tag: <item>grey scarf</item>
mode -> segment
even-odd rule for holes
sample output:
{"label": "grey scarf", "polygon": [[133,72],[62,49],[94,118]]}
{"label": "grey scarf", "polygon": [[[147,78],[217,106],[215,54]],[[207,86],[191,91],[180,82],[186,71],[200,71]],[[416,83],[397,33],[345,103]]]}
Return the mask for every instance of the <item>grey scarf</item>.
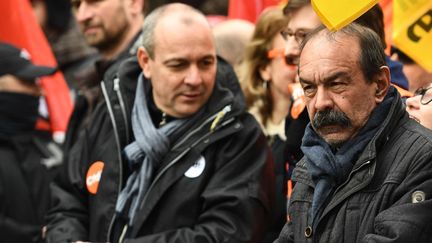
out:
{"label": "grey scarf", "polygon": [[132,129],[135,137],[135,141],[125,147],[124,151],[132,171],[123,190],[121,192],[117,201],[116,208],[117,215],[127,220],[128,224],[131,226],[137,212],[142,206],[142,202],[147,191],[152,181],[155,167],[169,151],[172,143],[192,125],[202,118],[202,114],[205,108],[205,106],[200,109],[201,110],[191,117],[183,119],[176,119],[159,128],[155,128],[148,109],[148,99],[147,95],[150,95],[150,81],[143,78],[143,74],[141,74],[138,80],[137,90],[131,117],[132,123]]}

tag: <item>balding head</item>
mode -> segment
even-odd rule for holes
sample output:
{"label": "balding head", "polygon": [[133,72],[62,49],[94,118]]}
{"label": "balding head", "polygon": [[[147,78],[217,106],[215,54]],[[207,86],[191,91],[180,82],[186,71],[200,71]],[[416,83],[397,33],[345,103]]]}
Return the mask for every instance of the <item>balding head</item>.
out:
{"label": "balding head", "polygon": [[255,26],[250,22],[244,20],[236,19],[232,19],[221,22],[213,27],[213,32],[215,39],[216,43],[217,53],[226,60],[232,65],[239,64],[243,58],[244,52],[247,44],[250,40],[252,36]]}
{"label": "balding head", "polygon": [[170,4],[164,5],[156,9],[149,14],[144,22],[143,29],[143,40],[142,44],[151,58],[154,58],[155,46],[157,35],[156,33],[161,33],[165,35],[170,35],[171,31],[176,31],[176,26],[182,25],[191,27],[198,26],[202,28],[208,28],[208,31],[211,32],[210,26],[205,17],[202,13],[192,7],[191,6],[179,3],[174,3]]}

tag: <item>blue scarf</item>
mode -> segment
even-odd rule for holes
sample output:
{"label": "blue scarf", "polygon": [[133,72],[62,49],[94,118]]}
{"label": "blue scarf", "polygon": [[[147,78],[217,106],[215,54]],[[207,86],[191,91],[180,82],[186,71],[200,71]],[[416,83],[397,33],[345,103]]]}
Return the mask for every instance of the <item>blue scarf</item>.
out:
{"label": "blue scarf", "polygon": [[204,106],[195,114],[191,117],[182,119],[176,119],[157,129],[153,123],[148,108],[148,99],[151,99],[150,81],[143,78],[143,74],[141,74],[138,80],[137,90],[131,117],[132,123],[132,129],[136,140],[124,148],[124,153],[129,163],[132,173],[128,178],[126,185],[121,192],[117,201],[116,208],[117,216],[127,220],[129,226],[131,226],[137,212],[142,206],[143,199],[152,181],[154,172],[157,164],[161,162],[164,156],[169,152],[172,143],[176,141],[178,137],[186,132],[190,126],[199,121],[206,107]]}
{"label": "blue scarf", "polygon": [[310,123],[306,128],[302,143],[301,148],[306,158],[306,162],[308,170],[315,185],[311,211],[312,222],[315,223],[317,218],[321,215],[323,208],[330,196],[336,189],[340,185],[347,179],[356,161],[367,145],[378,131],[388,114],[394,98],[396,90],[391,87],[383,102],[373,110],[369,119],[365,125],[359,132],[357,136],[343,144],[336,152],[333,152],[329,144],[315,132]]}

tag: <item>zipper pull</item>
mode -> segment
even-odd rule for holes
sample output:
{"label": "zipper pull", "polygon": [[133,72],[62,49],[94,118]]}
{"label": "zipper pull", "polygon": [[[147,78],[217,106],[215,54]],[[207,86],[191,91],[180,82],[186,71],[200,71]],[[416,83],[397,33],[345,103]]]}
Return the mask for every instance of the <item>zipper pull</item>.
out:
{"label": "zipper pull", "polygon": [[123,228],[121,235],[120,235],[118,243],[122,243],[124,240],[126,233],[128,229],[128,225],[126,224]]}
{"label": "zipper pull", "polygon": [[117,76],[114,80],[113,88],[115,91],[119,91],[120,89],[119,81],[120,83],[120,81],[118,77]]}
{"label": "zipper pull", "polygon": [[162,112],[162,115],[161,120],[159,124],[159,127],[161,127],[165,125],[166,124],[167,116],[165,112]]}
{"label": "zipper pull", "polygon": [[217,114],[210,128],[210,132],[214,132],[214,129],[215,131],[217,125],[222,121],[222,119],[226,114],[227,113],[231,111],[231,105],[227,105],[219,112]]}

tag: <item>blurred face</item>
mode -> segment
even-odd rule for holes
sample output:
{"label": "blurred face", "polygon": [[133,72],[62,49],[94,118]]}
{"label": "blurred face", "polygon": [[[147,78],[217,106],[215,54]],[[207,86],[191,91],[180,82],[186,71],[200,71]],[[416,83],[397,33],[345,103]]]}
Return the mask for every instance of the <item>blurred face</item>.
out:
{"label": "blurred face", "polygon": [[273,96],[277,97],[276,102],[281,98],[286,100],[290,99],[289,85],[295,82],[295,78],[297,73],[297,67],[294,65],[288,65],[285,60],[284,50],[285,42],[281,35],[278,33],[273,39],[272,43],[272,48],[270,52],[272,53],[271,61],[260,73],[263,79],[271,82],[270,88]]}
{"label": "blurred face", "polygon": [[41,94],[40,88],[36,84],[23,81],[22,81],[11,75],[5,75],[0,77],[0,92],[6,92],[19,93],[36,96],[40,96]]}
{"label": "blurred face", "polygon": [[407,105],[406,109],[410,116],[412,118],[427,128],[432,129],[432,83],[430,83],[417,90],[414,96],[407,99],[406,104]]}
{"label": "blurred face", "polygon": [[75,11],[76,18],[79,24],[81,30],[85,38],[90,45],[98,49],[103,50],[108,49],[119,44],[122,40],[130,27],[130,14],[126,5],[130,0],[71,0]]}
{"label": "blurred face", "polygon": [[350,139],[354,137],[367,121],[372,111],[384,98],[388,85],[388,70],[383,66],[383,74],[378,77],[380,80],[384,79],[383,83],[378,86],[378,81],[369,83],[365,79],[360,67],[359,61],[360,51],[358,42],[356,39],[344,36],[340,36],[334,41],[330,41],[321,33],[306,44],[300,57],[299,72],[299,78],[305,94],[307,108],[312,125],[315,131],[329,144],[334,147],[338,147]]}
{"label": "blurred face", "polygon": [[145,77],[151,80],[153,89],[153,96],[156,106],[161,110],[171,116],[179,118],[191,116],[199,110],[207,101],[213,90],[216,74],[216,56],[215,48],[211,31],[204,18],[200,18],[196,21],[187,24],[180,22],[178,16],[173,14],[165,17],[159,21],[155,29],[155,54],[154,59],[150,58],[145,50],[141,48],[138,52],[138,58]]}
{"label": "blurred face", "polygon": [[290,14],[290,20],[288,23],[287,27],[284,31],[286,38],[285,49],[285,53],[289,61],[294,64],[298,64],[298,60],[300,52],[299,45],[306,35],[308,33],[317,27],[322,23],[319,18],[316,14],[311,5],[307,5]]}
{"label": "blurred face", "polygon": [[46,23],[47,15],[46,10],[46,6],[44,0],[35,0],[31,1],[33,11],[35,15],[37,21],[42,28],[44,28]]}

